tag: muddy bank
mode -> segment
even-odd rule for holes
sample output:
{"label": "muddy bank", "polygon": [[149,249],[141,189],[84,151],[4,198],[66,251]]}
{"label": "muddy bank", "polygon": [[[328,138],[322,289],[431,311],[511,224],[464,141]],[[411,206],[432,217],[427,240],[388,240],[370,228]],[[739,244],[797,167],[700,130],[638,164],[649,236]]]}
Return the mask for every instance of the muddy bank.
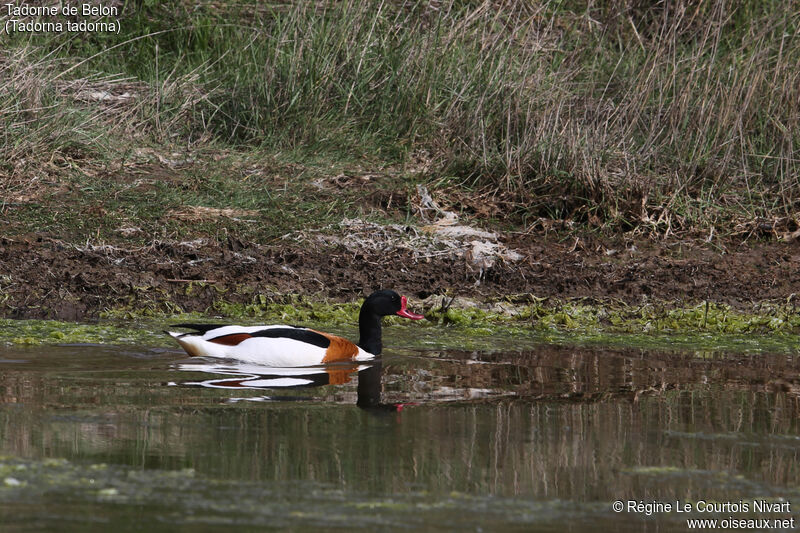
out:
{"label": "muddy bank", "polygon": [[760,243],[727,247],[726,254],[692,243],[663,244],[646,241],[613,246],[584,239],[560,239],[538,235],[516,236],[504,241],[522,257],[514,262],[499,260],[482,272],[464,258],[421,256],[405,249],[355,251],[345,246],[314,247],[295,244],[262,245],[230,239],[222,243],[205,240],[186,242],[158,242],[142,247],[75,245],[42,235],[0,240],[0,314],[6,317],[81,320],[96,317],[103,309],[150,306],[204,312],[217,300],[248,304],[259,294],[279,301],[285,294],[303,294],[342,300],[356,300],[378,287],[391,287],[418,299],[441,293],[483,299],[527,292],[537,297],[618,299],[633,305],[647,299],[684,304],[706,300],[742,307],[764,300],[787,301],[800,291],[800,245],[796,243]]}

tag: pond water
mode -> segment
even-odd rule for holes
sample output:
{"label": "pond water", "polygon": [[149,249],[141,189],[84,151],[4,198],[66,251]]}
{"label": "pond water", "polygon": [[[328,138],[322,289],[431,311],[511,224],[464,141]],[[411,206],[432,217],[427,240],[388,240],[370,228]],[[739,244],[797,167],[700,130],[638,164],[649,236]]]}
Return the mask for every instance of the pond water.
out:
{"label": "pond water", "polygon": [[[216,531],[233,526],[239,531],[289,530],[448,531],[687,531],[686,517],[724,520],[793,519],[800,508],[800,359],[793,355],[723,355],[533,346],[522,351],[388,350],[380,364],[285,371],[187,358],[177,350],[87,345],[0,349],[0,526],[2,532],[95,531]],[[628,500],[662,508],[630,507]],[[624,501],[623,512],[613,512],[616,500]]]}

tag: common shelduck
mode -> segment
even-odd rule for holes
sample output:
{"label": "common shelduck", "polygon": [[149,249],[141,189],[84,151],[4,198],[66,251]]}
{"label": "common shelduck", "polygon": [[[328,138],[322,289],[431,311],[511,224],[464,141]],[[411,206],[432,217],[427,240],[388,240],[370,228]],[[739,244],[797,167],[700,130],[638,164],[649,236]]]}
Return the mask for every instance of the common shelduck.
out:
{"label": "common shelduck", "polygon": [[362,361],[375,358],[382,352],[381,317],[394,314],[417,321],[425,317],[406,309],[407,299],[390,290],[381,290],[373,293],[363,302],[359,317],[360,343],[355,344],[344,338],[303,327],[282,325],[241,326],[236,325],[180,324],[173,326],[195,330],[190,333],[168,332],[186,351],[190,356],[203,356],[235,359],[267,366],[286,367],[311,366],[335,362]]}

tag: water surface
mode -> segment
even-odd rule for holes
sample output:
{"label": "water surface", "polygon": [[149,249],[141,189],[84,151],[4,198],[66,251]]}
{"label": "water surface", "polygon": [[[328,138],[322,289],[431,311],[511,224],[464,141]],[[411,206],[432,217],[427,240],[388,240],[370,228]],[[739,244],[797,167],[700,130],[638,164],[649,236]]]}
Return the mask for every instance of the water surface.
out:
{"label": "water surface", "polygon": [[[800,362],[796,356],[749,356],[541,347],[518,351],[399,350],[385,354],[381,364],[281,371],[184,357],[175,350],[127,347],[61,346],[0,349],[0,521],[3,531],[217,531],[233,525],[240,531],[293,530],[580,531],[598,529],[630,531],[687,531],[685,516],[675,513],[613,512],[615,500],[670,501],[787,501],[800,507],[800,431],[798,427]],[[702,518],[792,517],[790,513],[694,513]]]}

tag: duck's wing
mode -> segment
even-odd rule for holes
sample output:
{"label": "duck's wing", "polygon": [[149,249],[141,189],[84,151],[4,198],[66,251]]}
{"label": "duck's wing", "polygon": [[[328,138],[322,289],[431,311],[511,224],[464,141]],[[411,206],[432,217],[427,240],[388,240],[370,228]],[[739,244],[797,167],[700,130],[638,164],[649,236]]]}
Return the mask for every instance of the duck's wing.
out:
{"label": "duck's wing", "polygon": [[318,332],[309,329],[290,326],[274,326],[256,330],[244,331],[233,331],[229,333],[220,330],[220,335],[205,339],[219,344],[236,345],[249,338],[258,338],[289,339],[302,342],[310,345],[322,348],[328,348],[331,342],[330,338]]}

